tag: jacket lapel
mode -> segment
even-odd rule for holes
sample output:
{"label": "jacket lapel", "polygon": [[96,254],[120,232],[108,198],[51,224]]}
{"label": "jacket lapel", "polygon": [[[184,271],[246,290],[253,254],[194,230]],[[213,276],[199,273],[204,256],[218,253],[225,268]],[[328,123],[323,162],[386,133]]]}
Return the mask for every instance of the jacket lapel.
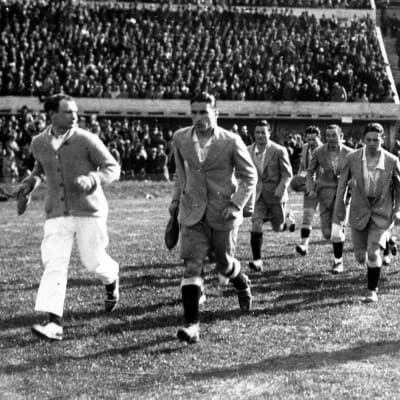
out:
{"label": "jacket lapel", "polygon": [[222,152],[223,152],[226,145],[226,142],[224,142],[224,148],[220,147],[219,142],[219,140],[221,136],[219,129],[219,127],[214,128],[214,132],[211,140],[213,141],[210,147],[209,148],[206,158],[199,164],[204,167],[208,167],[214,163],[214,162],[220,158]]}
{"label": "jacket lapel", "polygon": [[192,161],[195,166],[198,167],[200,166],[200,160],[195,150],[192,133],[193,135],[193,126],[186,131],[186,132],[182,139],[182,146],[185,151],[187,155],[187,159]]}
{"label": "jacket lapel", "polygon": [[263,171],[265,171],[265,170],[272,159],[275,152],[275,149],[271,143],[270,145],[267,149],[265,154],[263,166]]}

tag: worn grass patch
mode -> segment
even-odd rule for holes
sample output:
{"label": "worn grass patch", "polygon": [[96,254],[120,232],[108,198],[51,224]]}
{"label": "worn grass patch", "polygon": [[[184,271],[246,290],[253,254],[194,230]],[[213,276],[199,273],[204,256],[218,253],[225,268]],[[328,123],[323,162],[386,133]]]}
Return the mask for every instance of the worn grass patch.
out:
{"label": "worn grass patch", "polygon": [[[0,311],[0,399],[322,399],[400,399],[400,350],[399,275],[396,262],[384,271],[380,289],[380,303],[366,306],[358,301],[365,286],[365,270],[355,263],[349,243],[345,246],[345,272],[338,276],[330,275],[332,248],[322,240],[318,229],[313,230],[310,256],[300,257],[293,252],[300,232],[275,234],[265,225],[263,254],[267,268],[263,274],[249,272],[255,297],[253,313],[246,316],[240,315],[234,291],[228,289],[222,297],[218,291],[213,266],[207,266],[207,300],[202,309],[201,342],[195,346],[184,345],[175,338],[176,328],[182,323],[179,289],[182,269],[177,250],[168,253],[163,244],[163,230],[168,217],[167,210],[171,185],[146,182],[120,182],[107,189],[110,206],[109,226],[110,240],[109,253],[121,263],[121,302],[112,314],[103,313],[103,287],[82,269],[75,250],[72,257],[65,309],[65,339],[59,343],[48,343],[31,336],[30,326],[39,319],[32,310],[41,274],[40,254],[43,220],[43,191],[39,193],[24,216],[16,218],[15,203],[0,203],[1,306]],[[249,220],[240,231],[237,253],[246,271],[249,257]],[[290,202],[299,226],[301,220],[301,196],[293,195]]]}

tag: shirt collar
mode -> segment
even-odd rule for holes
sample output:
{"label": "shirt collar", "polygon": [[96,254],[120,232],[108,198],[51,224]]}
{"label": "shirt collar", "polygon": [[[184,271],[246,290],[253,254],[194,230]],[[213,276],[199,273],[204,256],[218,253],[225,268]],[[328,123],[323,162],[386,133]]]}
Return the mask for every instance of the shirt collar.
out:
{"label": "shirt collar", "polygon": [[[384,151],[380,150],[380,154],[379,157],[378,162],[375,168],[378,169],[384,170],[385,169],[384,160],[383,152]],[[365,145],[362,150],[362,159],[365,163],[366,161],[366,150]]]}

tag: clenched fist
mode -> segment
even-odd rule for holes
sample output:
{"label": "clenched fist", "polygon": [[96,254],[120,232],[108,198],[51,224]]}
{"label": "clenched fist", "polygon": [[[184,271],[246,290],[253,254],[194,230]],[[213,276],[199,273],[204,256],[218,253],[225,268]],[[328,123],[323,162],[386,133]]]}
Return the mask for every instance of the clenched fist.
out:
{"label": "clenched fist", "polygon": [[83,175],[76,177],[74,182],[77,188],[83,192],[87,192],[91,191],[95,184],[94,178],[89,176]]}

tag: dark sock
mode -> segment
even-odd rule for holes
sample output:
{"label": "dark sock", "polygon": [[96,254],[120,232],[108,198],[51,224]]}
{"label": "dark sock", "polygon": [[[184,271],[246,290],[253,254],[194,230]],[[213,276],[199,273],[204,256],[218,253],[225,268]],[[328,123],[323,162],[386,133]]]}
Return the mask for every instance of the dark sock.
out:
{"label": "dark sock", "polygon": [[308,228],[301,228],[301,238],[308,238],[310,235],[311,230]]}
{"label": "dark sock", "polygon": [[386,241],[386,245],[383,249],[383,255],[385,256],[389,255],[390,246],[389,241]]}
{"label": "dark sock", "polygon": [[237,277],[234,278],[230,280],[235,288],[236,289],[240,291],[241,290],[247,289],[249,287],[248,280],[245,275],[241,272],[240,272]]}
{"label": "dark sock", "polygon": [[62,317],[56,315],[51,313],[49,313],[49,322],[51,322],[55,323],[60,326],[62,326]]}
{"label": "dark sock", "polygon": [[333,249],[334,257],[337,258],[342,258],[343,252],[343,248],[344,242],[333,242]]}
{"label": "dark sock", "polygon": [[379,267],[368,267],[367,270],[367,281],[368,289],[371,290],[376,290],[377,288],[380,275],[381,268]]}
{"label": "dark sock", "polygon": [[185,323],[188,325],[193,324],[199,322],[199,299],[201,295],[201,288],[197,285],[184,285],[181,289],[184,312]]}
{"label": "dark sock", "polygon": [[106,290],[109,294],[110,292],[112,293],[115,289],[116,285],[116,281],[115,281],[110,284],[105,285]]}
{"label": "dark sock", "polygon": [[261,232],[251,232],[251,238],[250,240],[253,257],[254,261],[255,260],[261,259],[261,253],[263,238],[263,233]]}

